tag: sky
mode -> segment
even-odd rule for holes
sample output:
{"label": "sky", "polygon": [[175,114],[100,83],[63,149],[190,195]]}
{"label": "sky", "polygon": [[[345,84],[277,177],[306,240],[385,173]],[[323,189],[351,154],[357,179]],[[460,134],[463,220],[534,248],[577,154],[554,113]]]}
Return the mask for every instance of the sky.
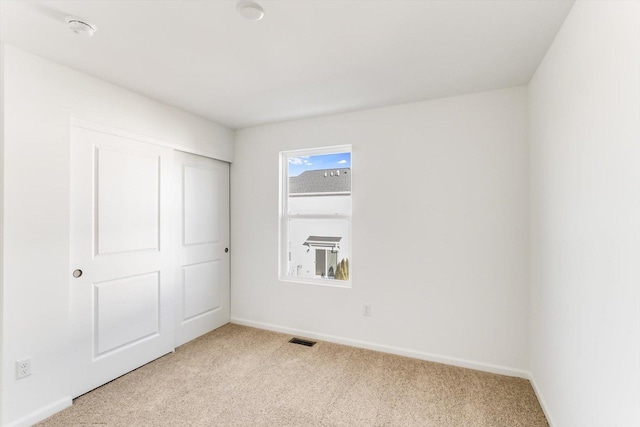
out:
{"label": "sky", "polygon": [[312,170],[340,168],[351,168],[351,153],[338,153],[334,154],[328,154],[309,156],[289,157],[289,177],[297,176],[301,173],[308,170]]}

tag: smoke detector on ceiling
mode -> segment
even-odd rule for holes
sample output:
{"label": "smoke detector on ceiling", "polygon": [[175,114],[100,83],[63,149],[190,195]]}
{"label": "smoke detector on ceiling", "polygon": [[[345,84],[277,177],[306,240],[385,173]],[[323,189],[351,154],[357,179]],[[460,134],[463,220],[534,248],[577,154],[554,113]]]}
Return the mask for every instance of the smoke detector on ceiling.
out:
{"label": "smoke detector on ceiling", "polygon": [[252,1],[246,0],[242,0],[237,3],[237,10],[240,15],[249,20],[256,21],[261,20],[264,16],[264,9],[258,4]]}
{"label": "smoke detector on ceiling", "polygon": [[97,27],[93,24],[87,22],[79,18],[75,17],[66,17],[65,21],[73,32],[79,35],[90,37],[97,31]]}

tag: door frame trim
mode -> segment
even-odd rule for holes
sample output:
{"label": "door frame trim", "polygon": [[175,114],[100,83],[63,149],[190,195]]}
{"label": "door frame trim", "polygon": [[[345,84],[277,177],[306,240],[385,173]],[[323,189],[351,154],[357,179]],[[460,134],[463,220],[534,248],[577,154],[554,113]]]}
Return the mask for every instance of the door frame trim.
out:
{"label": "door frame trim", "polygon": [[188,148],[183,145],[174,143],[161,139],[138,133],[133,132],[119,128],[84,119],[71,116],[70,119],[70,125],[77,127],[121,137],[124,137],[146,143],[196,155],[216,160],[225,162],[230,164],[231,162],[225,159],[215,157],[214,153],[196,149]]}

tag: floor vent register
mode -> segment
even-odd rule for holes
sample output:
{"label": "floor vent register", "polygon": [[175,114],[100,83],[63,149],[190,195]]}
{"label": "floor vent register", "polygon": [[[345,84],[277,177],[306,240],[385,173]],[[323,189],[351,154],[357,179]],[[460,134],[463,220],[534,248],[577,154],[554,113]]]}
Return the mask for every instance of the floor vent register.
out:
{"label": "floor vent register", "polygon": [[290,340],[289,341],[290,343],[297,344],[309,347],[313,347],[316,343],[315,341],[311,341],[294,337]]}

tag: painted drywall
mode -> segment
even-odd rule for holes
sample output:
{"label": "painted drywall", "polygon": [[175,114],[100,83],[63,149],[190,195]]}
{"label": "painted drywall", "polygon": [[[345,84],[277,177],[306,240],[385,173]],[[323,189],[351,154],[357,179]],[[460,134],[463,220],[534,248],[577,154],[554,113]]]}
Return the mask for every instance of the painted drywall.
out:
{"label": "painted drywall", "polygon": [[[232,322],[309,335],[334,341],[509,374],[524,375],[527,367],[528,314],[528,205],[527,88],[511,89],[243,129],[236,132],[235,160],[231,167],[232,259]],[[279,151],[353,144],[352,288],[348,289],[278,281]],[[372,304],[372,317],[363,317],[364,303]]]}
{"label": "painted drywall", "polygon": [[574,7],[530,84],[531,208],[531,354],[530,367],[534,384],[552,425],[566,427],[612,426],[633,427],[640,425],[640,70],[640,2],[586,2],[578,1]]}
{"label": "painted drywall", "polygon": [[[3,255],[4,241],[3,237],[4,233],[4,222],[3,218],[4,214],[2,193],[4,195],[4,45],[0,42],[0,307],[3,307],[3,265],[4,259]],[[3,347],[4,325],[4,312],[0,308],[0,426],[2,422],[3,404],[1,396],[1,392],[4,376],[2,368],[3,364]],[[0,14],[2,11],[2,7],[0,4]]]}
{"label": "painted drywall", "polygon": [[[184,112],[26,53],[10,46],[5,46],[4,79],[5,144],[4,149],[4,232],[3,311],[2,425],[28,425],[70,403],[70,375],[69,354],[73,351],[69,339],[69,217],[70,117],[91,121],[166,141],[184,149],[228,161],[233,159],[233,131]],[[15,380],[15,360],[25,357],[32,357],[32,376],[19,380]]]}

